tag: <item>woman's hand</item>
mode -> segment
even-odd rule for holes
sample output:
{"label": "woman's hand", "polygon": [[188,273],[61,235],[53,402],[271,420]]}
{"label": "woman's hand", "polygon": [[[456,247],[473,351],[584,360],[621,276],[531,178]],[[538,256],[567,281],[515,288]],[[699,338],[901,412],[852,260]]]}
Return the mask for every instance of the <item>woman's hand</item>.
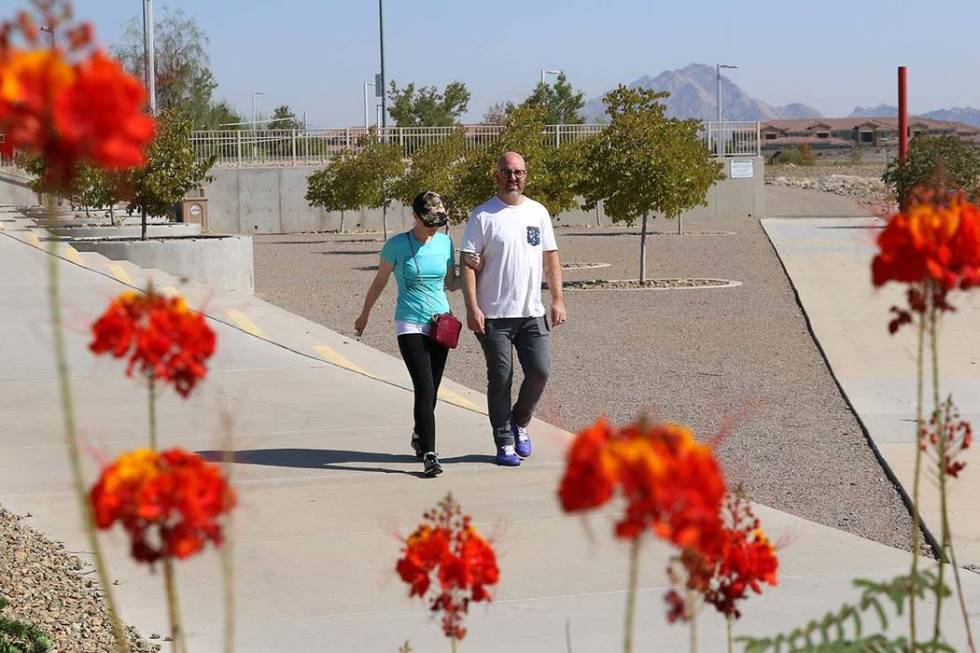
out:
{"label": "woman's hand", "polygon": [[368,313],[361,313],[355,321],[354,327],[356,335],[359,337],[361,336],[368,323]]}

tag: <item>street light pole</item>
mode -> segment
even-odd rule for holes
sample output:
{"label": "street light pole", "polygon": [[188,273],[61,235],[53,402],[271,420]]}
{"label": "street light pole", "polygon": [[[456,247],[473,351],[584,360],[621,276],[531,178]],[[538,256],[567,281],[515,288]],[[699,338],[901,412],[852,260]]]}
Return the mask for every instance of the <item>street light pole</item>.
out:
{"label": "street light pole", "polygon": [[[256,97],[259,95],[264,95],[265,93],[261,91],[252,91],[252,116],[251,131],[255,132],[257,129],[257,118]],[[252,142],[252,159],[256,158],[257,154],[256,143],[257,137],[253,133]]]}
{"label": "street light pole", "polygon": [[148,95],[150,111],[152,115],[156,115],[155,67],[154,22],[152,0],[143,0],[144,38],[144,62],[146,87]]}
{"label": "street light pole", "polygon": [[721,86],[721,69],[735,69],[739,67],[736,65],[716,64],[716,70],[717,92],[716,98],[717,106],[717,122],[722,122]]}
{"label": "street light pole", "polygon": [[[386,127],[386,100],[384,91],[385,87],[385,67],[384,44],[383,11],[383,0],[379,0],[379,26],[380,48],[380,91],[382,112],[381,119],[381,127]],[[376,94],[379,90],[376,86]]]}
{"label": "street light pole", "polygon": [[371,82],[364,82],[363,89],[364,117],[364,126],[366,131],[370,127],[369,120],[369,112],[368,91],[368,87],[373,87],[376,85]]}
{"label": "street light pole", "polygon": [[544,85],[546,82],[546,75],[559,75],[563,72],[559,70],[540,69],[540,84]]}

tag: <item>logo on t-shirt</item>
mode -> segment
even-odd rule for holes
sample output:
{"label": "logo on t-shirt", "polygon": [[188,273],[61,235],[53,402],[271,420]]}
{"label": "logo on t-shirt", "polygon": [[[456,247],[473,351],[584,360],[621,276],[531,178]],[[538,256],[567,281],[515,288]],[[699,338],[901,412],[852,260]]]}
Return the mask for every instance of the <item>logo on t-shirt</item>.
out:
{"label": "logo on t-shirt", "polygon": [[527,241],[530,245],[535,246],[540,245],[540,230],[538,227],[528,226],[527,229]]}

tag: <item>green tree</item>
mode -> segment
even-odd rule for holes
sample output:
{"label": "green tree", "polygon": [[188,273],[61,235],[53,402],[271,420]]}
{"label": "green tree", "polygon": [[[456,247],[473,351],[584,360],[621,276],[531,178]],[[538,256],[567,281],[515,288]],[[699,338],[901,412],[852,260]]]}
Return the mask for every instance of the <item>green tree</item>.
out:
{"label": "green tree", "polygon": [[[207,50],[209,39],[194,19],[185,15],[183,11],[165,8],[154,26],[155,85],[158,110],[180,109],[189,115],[195,128],[215,128],[219,122],[240,122],[240,120],[225,120],[229,106],[213,101],[213,94],[218,85],[211,70]],[[142,20],[134,16],[127,24],[120,43],[111,49],[113,56],[120,60],[125,68],[140,79],[144,79],[144,48]]]}
{"label": "green tree", "polygon": [[83,165],[79,169],[73,184],[70,200],[73,205],[83,207],[88,217],[92,208],[99,209],[108,209],[111,225],[116,226],[115,204],[123,200],[126,194],[126,172],[112,171],[95,166]]}
{"label": "green tree", "polygon": [[511,111],[505,128],[491,145],[475,150],[466,157],[460,183],[460,197],[464,204],[471,208],[479,205],[495,193],[493,174],[498,157],[506,151],[514,151],[523,155],[528,171],[528,181],[524,193],[545,205],[552,217],[577,206],[574,196],[574,180],[581,170],[577,163],[579,151],[555,147],[552,139],[545,135],[545,108],[538,105],[520,105]]}
{"label": "green tree", "polygon": [[388,90],[388,113],[395,122],[397,127],[417,127],[450,126],[456,124],[460,115],[466,111],[471,94],[463,83],[455,81],[448,84],[441,94],[435,86],[416,88],[415,83],[410,83],[403,89],[399,89],[393,80]]}
{"label": "green tree", "polygon": [[361,188],[354,182],[356,178],[356,166],[355,155],[349,151],[345,151],[334,158],[325,169],[314,172],[308,179],[308,188],[305,197],[310,205],[321,207],[328,211],[341,211],[340,231],[344,232],[344,224],[345,212],[357,210],[362,206]]}
{"label": "green tree", "polygon": [[267,130],[297,130],[303,128],[296,118],[291,108],[287,105],[281,105],[275,108],[272,118],[267,126]]}
{"label": "green tree", "polygon": [[579,114],[585,103],[585,96],[583,92],[576,92],[568,81],[565,73],[560,73],[552,86],[540,82],[527,99],[521,104],[540,106],[544,107],[546,124],[552,125],[559,124],[581,124],[585,121]]}
{"label": "green tree", "polygon": [[678,218],[678,233],[682,231],[681,213],[706,203],[707,190],[723,177],[720,163],[713,161],[698,134],[699,123],[693,120],[669,119],[665,117],[665,105],[658,101],[669,95],[644,89],[630,89],[621,85],[603,98],[611,119],[609,126],[588,142],[583,156],[584,170],[580,188],[585,199],[584,208],[592,208],[602,200],[606,214],[615,221],[623,221],[631,225],[638,219],[642,220],[640,268],[640,282],[646,282],[646,241],[648,217],[652,213],[660,213],[669,219]]}
{"label": "green tree", "polygon": [[245,120],[244,116],[235,111],[227,101],[222,100],[212,104],[207,115],[202,124],[196,124],[195,127],[200,129],[217,130],[238,130],[243,129]]}
{"label": "green tree", "polygon": [[949,190],[963,190],[972,202],[980,202],[980,149],[952,135],[934,136],[922,134],[912,139],[906,161],[895,160],[890,163],[882,177],[883,182],[891,188],[896,198],[902,202],[914,188],[922,187],[941,192]]}
{"label": "green tree", "polygon": [[332,161],[330,167],[310,176],[306,198],[312,206],[321,206],[330,211],[336,210],[343,211],[361,208],[381,208],[383,213],[383,227],[385,240],[387,236],[386,210],[394,197],[393,188],[406,169],[399,146],[381,142],[373,129],[362,143],[361,151],[356,154],[342,156]]}
{"label": "green tree", "polygon": [[191,118],[179,110],[166,110],[158,119],[157,134],[147,151],[148,164],[129,172],[128,185],[133,191],[126,210],[130,213],[139,212],[144,216],[173,216],[175,205],[192,189],[209,180],[207,174],[214,162],[214,158],[199,160],[191,145],[190,138],[193,127]]}
{"label": "green tree", "polygon": [[447,138],[439,140],[417,150],[413,153],[407,171],[392,185],[392,192],[405,206],[410,206],[414,198],[419,192],[430,190],[437,192],[443,199],[452,222],[459,223],[466,219],[470,207],[461,196],[461,183],[466,170],[467,153],[464,129],[460,127]]}

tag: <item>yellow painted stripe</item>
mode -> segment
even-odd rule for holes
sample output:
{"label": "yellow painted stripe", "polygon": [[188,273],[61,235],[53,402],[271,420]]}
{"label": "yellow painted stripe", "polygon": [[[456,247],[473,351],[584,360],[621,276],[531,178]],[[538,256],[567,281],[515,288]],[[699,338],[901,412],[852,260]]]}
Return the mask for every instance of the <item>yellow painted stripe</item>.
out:
{"label": "yellow painted stripe", "polygon": [[372,378],[378,378],[374,375],[363,368],[357,365],[329,346],[323,345],[317,345],[312,348],[326,360],[333,363],[350,370],[363,374]]}
{"label": "yellow painted stripe", "polygon": [[108,263],[107,268],[112,275],[118,280],[129,285],[133,285],[133,280],[122,266],[114,263]]}
{"label": "yellow painted stripe", "polygon": [[66,258],[71,261],[82,266],[83,260],[78,250],[69,245],[64,247],[63,253]]}
{"label": "yellow painted stripe", "polygon": [[27,232],[25,236],[25,240],[29,243],[35,246],[40,246],[41,242],[39,238],[35,233],[31,232]]}
{"label": "yellow painted stripe", "polygon": [[234,308],[226,308],[225,311],[226,315],[231,319],[244,331],[250,334],[258,337],[265,338],[265,335],[261,329],[240,311]]}
{"label": "yellow painted stripe", "polygon": [[445,388],[440,387],[438,394],[439,399],[460,407],[477,412],[485,413],[484,409],[461,395]]}

